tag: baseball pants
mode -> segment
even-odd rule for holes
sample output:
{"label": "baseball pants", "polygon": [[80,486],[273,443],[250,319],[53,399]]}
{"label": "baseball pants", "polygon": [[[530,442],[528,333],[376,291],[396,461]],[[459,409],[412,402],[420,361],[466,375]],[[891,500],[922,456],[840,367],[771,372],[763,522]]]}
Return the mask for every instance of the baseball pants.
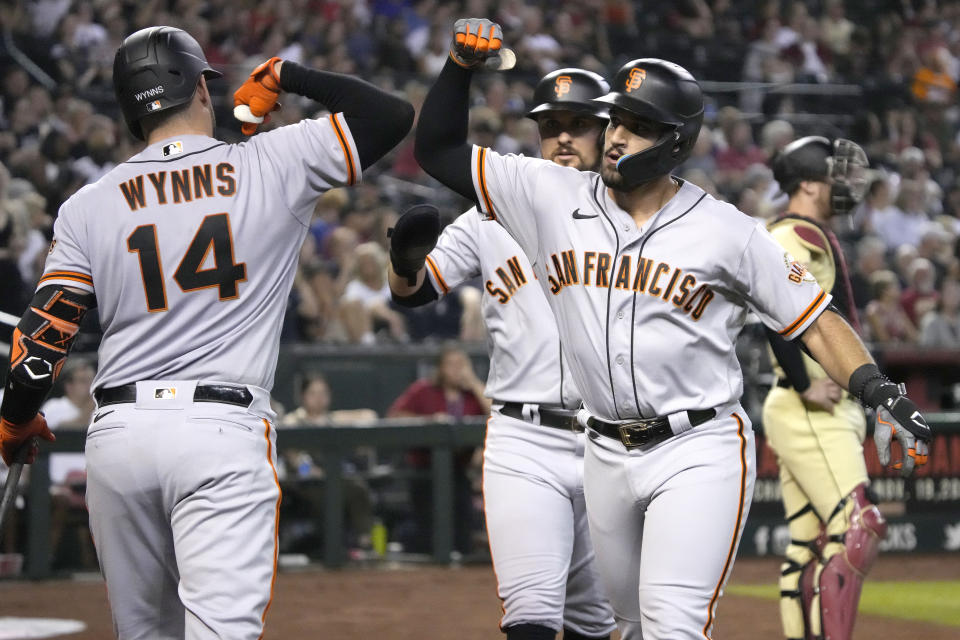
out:
{"label": "baseball pants", "polygon": [[627,450],[621,442],[588,430],[589,442],[585,456],[586,503],[597,565],[624,640],[701,640],[712,637],[718,599],[731,570],[752,499],[755,476],[755,443],[750,423],[739,405],[719,412],[716,419],[649,448]]}
{"label": "baseball pants", "polygon": [[[275,471],[275,433],[265,411],[217,403],[193,403],[192,382],[161,383],[177,387],[176,399],[154,399],[140,387],[137,402],[106,406],[96,412],[85,442],[88,471],[87,496],[91,530],[108,593],[116,633],[119,640],[255,640],[261,637],[276,574],[277,538],[280,490]],[[267,402],[260,389],[253,406]]]}
{"label": "baseball pants", "polygon": [[615,629],[612,613],[600,586],[593,558],[583,492],[583,471],[584,435],[519,420],[500,414],[495,407],[488,422],[483,465],[483,491],[488,537],[504,613],[500,623],[501,628],[522,624],[537,624],[557,630],[567,628],[589,637],[603,637]]}

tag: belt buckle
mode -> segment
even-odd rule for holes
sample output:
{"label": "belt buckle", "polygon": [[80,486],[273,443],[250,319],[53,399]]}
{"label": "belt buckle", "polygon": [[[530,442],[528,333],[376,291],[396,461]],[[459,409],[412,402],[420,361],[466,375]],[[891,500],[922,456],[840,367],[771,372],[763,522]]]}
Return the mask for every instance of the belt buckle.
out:
{"label": "belt buckle", "polygon": [[635,448],[647,445],[651,441],[650,428],[640,423],[635,422],[618,426],[621,442],[628,448]]}

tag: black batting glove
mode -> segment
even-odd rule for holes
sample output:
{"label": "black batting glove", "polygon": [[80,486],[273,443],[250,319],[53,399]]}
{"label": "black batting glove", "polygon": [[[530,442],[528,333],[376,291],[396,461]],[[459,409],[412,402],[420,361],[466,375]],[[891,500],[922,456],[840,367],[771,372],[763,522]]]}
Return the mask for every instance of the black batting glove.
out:
{"label": "black batting glove", "polygon": [[424,266],[427,255],[436,245],[440,232],[440,219],[438,209],[432,205],[420,204],[412,207],[402,214],[394,227],[388,229],[387,235],[390,240],[390,258],[393,271],[399,276],[407,278],[408,285],[415,286],[418,273]]}
{"label": "black batting glove", "polygon": [[876,407],[876,422],[874,436],[880,462],[885,465],[890,464],[891,454],[891,443],[894,438],[899,442],[903,455],[902,461],[893,463],[894,468],[900,468],[904,477],[910,476],[916,466],[921,466],[927,462],[929,450],[929,442],[932,438],[932,432],[915,403],[904,395],[905,391],[902,385],[898,386],[888,382],[877,391],[884,395]]}

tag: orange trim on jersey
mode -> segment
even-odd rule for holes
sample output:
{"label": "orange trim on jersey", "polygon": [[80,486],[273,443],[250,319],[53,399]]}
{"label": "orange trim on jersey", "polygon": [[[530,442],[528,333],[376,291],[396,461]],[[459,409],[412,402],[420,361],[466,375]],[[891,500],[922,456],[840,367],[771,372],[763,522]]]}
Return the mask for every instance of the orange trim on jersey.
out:
{"label": "orange trim on jersey", "polygon": [[93,286],[93,281],[91,276],[79,272],[67,271],[53,271],[43,275],[39,281],[38,284],[48,280],[61,279],[71,280],[84,283]]}
{"label": "orange trim on jersey", "polygon": [[734,560],[735,555],[744,515],[744,503],[747,473],[746,448],[747,443],[744,434],[744,424],[742,420],[735,412],[730,415],[738,422],[738,435],[741,441],[740,450],[740,458],[741,472],[739,494],[738,511],[735,526],[727,557],[722,571],[708,606],[708,617],[703,630],[703,635],[707,640],[711,639],[710,631],[715,615],[715,608],[723,585]]}
{"label": "orange trim on jersey", "polygon": [[[497,626],[503,631],[502,622],[506,614],[506,610],[504,604],[504,599],[499,597],[499,587],[500,581],[496,571],[496,567],[492,560],[493,555],[490,530],[488,525],[487,530],[488,547],[491,557],[491,564],[497,585],[497,596],[500,601],[500,606],[502,614]],[[485,491],[484,489],[485,485],[484,481],[486,469],[486,465],[482,463],[481,470],[481,491],[484,515],[488,513],[486,506]],[[492,411],[486,422],[486,430],[483,450],[486,451],[490,430],[490,422],[492,419]]]}
{"label": "orange trim on jersey", "polygon": [[[267,459],[273,473],[274,480],[278,490],[278,496],[275,507],[273,568],[270,589],[270,595],[266,606],[261,617],[262,626],[265,625],[266,616],[272,602],[277,574],[277,566],[279,547],[278,540],[280,509],[282,498],[282,492],[279,481],[277,472],[272,460],[272,444],[270,438],[270,424],[268,420],[264,419],[265,431],[264,433],[267,444]],[[259,640],[263,639],[263,629],[258,639]]]}
{"label": "orange trim on jersey", "polygon": [[449,292],[449,288],[446,284],[440,273],[439,269],[434,260],[428,255],[426,258],[426,264],[430,269],[439,285],[440,285],[442,289],[444,294],[447,294]]}
{"label": "orange trim on jersey", "polygon": [[477,170],[477,177],[481,195],[484,201],[484,205],[492,219],[496,220],[496,215],[486,186],[485,167],[485,156],[488,149],[481,147],[478,149]]}
{"label": "orange trim on jersey", "polygon": [[814,300],[801,314],[793,323],[783,330],[778,332],[781,336],[787,337],[803,324],[816,309],[825,297],[826,293],[821,289],[819,294]]}
{"label": "orange trim on jersey", "polygon": [[348,175],[347,185],[353,185],[356,180],[356,172],[353,159],[350,150],[349,144],[343,131],[335,115],[332,113],[329,117],[332,123],[340,145],[343,151]]}

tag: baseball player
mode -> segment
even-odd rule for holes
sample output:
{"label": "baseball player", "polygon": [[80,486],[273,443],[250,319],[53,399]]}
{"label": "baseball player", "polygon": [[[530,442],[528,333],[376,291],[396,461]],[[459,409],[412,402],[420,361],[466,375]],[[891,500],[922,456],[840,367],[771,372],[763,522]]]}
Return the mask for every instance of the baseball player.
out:
{"label": "baseball player", "polygon": [[217,77],[195,39],[180,29],[153,26],[128,36],[117,51],[113,73],[115,92],[130,132],[147,144],[141,152],[69,198],[60,209],[53,242],[37,292],[17,328],[0,427],[0,452],[6,462],[32,435],[51,438],[43,417],[36,412],[62,365],[83,314],[96,305],[103,331],[94,395],[97,404],[86,439],[90,525],[107,585],[116,634],[120,639],[257,639],[262,633],[276,575],[278,511],[281,497],[276,474],[274,415],[269,403],[281,323],[299,252],[317,199],[331,187],[354,184],[364,170],[404,137],[413,122],[411,105],[355,78],[314,70],[275,57],[258,67],[234,95],[249,134],[273,111],[280,91],[291,91],[318,101],[332,114],[270,131],[233,146],[214,139],[213,107],[206,82]]}
{"label": "baseball player", "polygon": [[[481,307],[488,330],[491,364],[485,394],[493,400],[484,451],[483,476],[484,508],[491,552],[504,612],[499,626],[509,640],[553,639],[562,628],[564,639],[608,638],[615,626],[611,611],[600,590],[589,537],[582,483],[585,436],[573,430],[580,397],[567,372],[554,319],[540,288],[536,286],[531,262],[502,226],[482,219],[475,208],[466,212],[444,229],[437,242],[437,211],[422,206],[411,209],[400,218],[391,236],[391,288],[397,303],[414,307],[436,299],[466,280],[479,276],[485,284]],[[526,115],[538,123],[542,156],[561,166],[582,170],[597,168],[607,109],[590,101],[606,93],[610,87],[599,75],[580,69],[559,69],[543,77],[534,90],[534,106]],[[423,249],[437,243],[426,259]]]}
{"label": "baseball player", "polygon": [[[699,86],[686,69],[654,57],[630,61],[614,75],[611,92],[597,100],[611,109],[600,173],[580,172],[543,160],[503,154],[467,144],[468,92],[474,70],[494,64],[502,46],[500,26],[481,18],[457,21],[450,57],[423,104],[415,139],[416,158],[430,174],[477,204],[481,212],[499,221],[524,250],[553,311],[571,374],[584,399],[579,418],[588,433],[584,478],[589,523],[598,568],[624,639],[669,640],[711,637],[718,600],[732,564],[749,507],[755,475],[754,438],[739,400],[743,382],[733,343],[750,309],[786,339],[800,339],[833,379],[878,411],[904,447],[925,456],[931,432],[914,404],[882,375],[853,330],[830,306],[831,297],[808,272],[778,245],[762,224],[669,173],[690,154],[701,125],[704,100]],[[883,455],[889,459],[889,431]]]}
{"label": "baseball player", "polygon": [[[782,627],[787,640],[821,637],[832,640],[850,640],[863,579],[875,560],[887,525],[867,490],[868,478],[862,448],[867,423],[860,405],[829,378],[823,368],[796,345],[767,330],[777,365],[778,382],[765,399],[762,418],[766,437],[779,459],[783,501],[791,538],[781,570],[780,582]],[[789,144],[771,161],[774,175],[782,191],[789,196],[786,212],[767,226],[776,240],[834,296],[834,300],[855,328],[859,326],[847,266],[829,223],[831,216],[848,214],[865,193],[866,152],[850,140],[809,136]],[[827,542],[820,550],[816,542],[824,528]],[[907,454],[921,464],[915,451]]]}

